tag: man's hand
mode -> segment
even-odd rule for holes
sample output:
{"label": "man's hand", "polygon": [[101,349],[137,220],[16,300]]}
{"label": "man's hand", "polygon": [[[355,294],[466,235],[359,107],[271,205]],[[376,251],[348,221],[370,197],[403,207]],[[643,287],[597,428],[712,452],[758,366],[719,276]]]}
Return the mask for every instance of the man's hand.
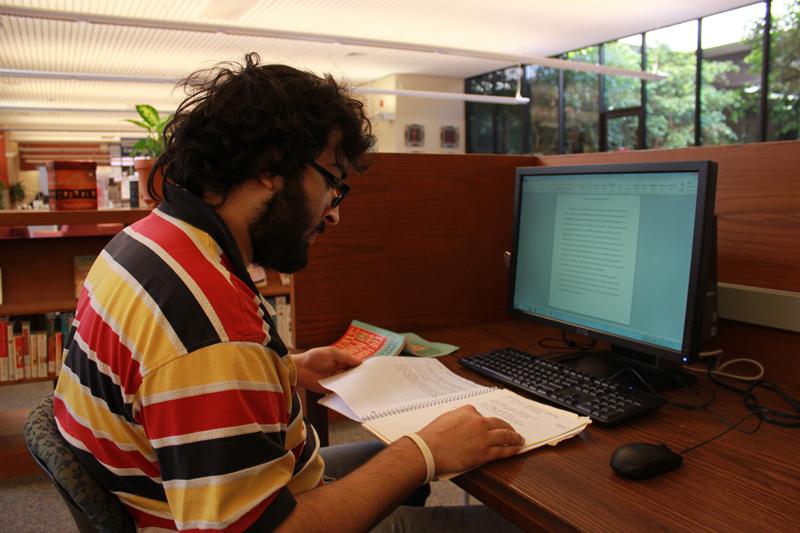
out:
{"label": "man's hand", "polygon": [[510,424],[498,418],[482,416],[472,405],[467,405],[441,415],[418,433],[427,443],[433,454],[437,475],[462,472],[476,467],[493,460],[511,456],[517,453],[524,442],[523,437],[516,432]]}
{"label": "man's hand", "polygon": [[298,374],[298,385],[308,390],[321,393],[326,391],[319,384],[319,380],[359,365],[361,361],[358,357],[336,348],[328,346],[313,349],[300,353],[291,355],[297,368]]}

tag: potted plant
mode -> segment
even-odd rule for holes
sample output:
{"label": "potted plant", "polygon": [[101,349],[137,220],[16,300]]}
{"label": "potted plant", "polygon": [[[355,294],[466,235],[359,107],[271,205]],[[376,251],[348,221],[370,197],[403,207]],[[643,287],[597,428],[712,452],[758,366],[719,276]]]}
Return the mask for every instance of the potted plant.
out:
{"label": "potted plant", "polygon": [[[164,127],[171,118],[171,114],[162,118],[155,108],[146,104],[136,104],[136,109],[142,120],[127,119],[127,121],[147,130],[147,136],[137,141],[132,148],[132,154],[135,158],[134,165],[139,181],[140,206],[154,208],[161,198],[152,198],[148,191],[147,183],[148,177],[155,161],[166,149],[166,140],[164,134]],[[155,176],[154,185],[157,192],[161,190],[163,178],[160,171]]]}
{"label": "potted plant", "polygon": [[17,182],[10,185],[8,189],[10,205],[11,209],[18,208],[23,204],[25,197],[26,192],[25,185],[21,182]]}

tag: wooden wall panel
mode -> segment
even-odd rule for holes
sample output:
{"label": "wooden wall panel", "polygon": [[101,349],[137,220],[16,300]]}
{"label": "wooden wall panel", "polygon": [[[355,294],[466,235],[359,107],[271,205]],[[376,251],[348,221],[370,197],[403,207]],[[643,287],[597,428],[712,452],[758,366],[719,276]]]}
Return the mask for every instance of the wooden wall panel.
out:
{"label": "wooden wall panel", "polygon": [[740,145],[699,147],[668,150],[653,150],[538,157],[539,163],[545,165],[566,165],[608,163],[671,161],[709,159],[719,163],[716,205],[718,220],[718,271],[720,281],[745,285],[800,292],[800,140]]}
{"label": "wooden wall panel", "polygon": [[364,175],[348,178],[353,190],[341,207],[341,221],[338,226],[328,228],[312,247],[308,267],[295,276],[296,336],[299,347],[307,347],[331,342],[344,332],[351,319],[358,319],[398,331],[418,331],[498,321],[506,318],[507,271],[502,254],[511,244],[514,172],[517,166],[534,164],[536,158],[523,156],[391,154],[376,154],[373,165]]}

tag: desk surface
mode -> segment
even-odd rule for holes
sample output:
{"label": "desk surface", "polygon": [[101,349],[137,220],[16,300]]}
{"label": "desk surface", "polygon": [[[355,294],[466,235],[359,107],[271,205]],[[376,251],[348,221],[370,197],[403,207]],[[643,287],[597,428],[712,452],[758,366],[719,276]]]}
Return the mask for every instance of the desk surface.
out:
{"label": "desk surface", "polygon": [[[733,421],[746,414],[741,398],[714,385],[718,397],[711,407],[717,416],[706,411],[690,411],[667,405],[651,415],[610,429],[593,423],[583,434],[552,447],[541,448],[514,458],[493,463],[454,479],[457,484],[525,529],[605,531],[645,531],[660,530],[683,531],[786,531],[796,528],[800,520],[800,430],[764,424],[753,436],[733,431],[711,443],[686,454],[681,469],[650,480],[628,481],[615,475],[609,465],[610,456],[618,446],[631,442],[664,442],[678,452],[719,433],[727,426],[718,416]],[[548,352],[536,344],[544,330],[528,322],[509,322],[473,328],[452,329],[426,333],[428,339],[461,345],[458,355],[443,359],[450,368],[476,381],[486,381],[456,365],[458,356],[511,345],[540,355]],[[667,393],[667,398],[695,403],[707,397],[708,390],[698,388],[697,396],[685,391]],[[754,417],[741,425],[744,430],[755,427]],[[792,393],[797,393],[797,373],[793,373]],[[700,382],[711,386],[704,376]]]}

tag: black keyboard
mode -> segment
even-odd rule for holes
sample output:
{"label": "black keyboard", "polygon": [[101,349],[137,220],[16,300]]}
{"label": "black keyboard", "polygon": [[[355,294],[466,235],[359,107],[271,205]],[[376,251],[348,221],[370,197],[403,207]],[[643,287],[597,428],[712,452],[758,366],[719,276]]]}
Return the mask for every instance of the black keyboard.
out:
{"label": "black keyboard", "polygon": [[497,350],[459,359],[459,363],[466,368],[573,412],[588,416],[597,421],[609,425],[616,424],[652,411],[663,405],[664,400],[658,395],[637,390],[604,379],[600,379],[574,370],[566,365],[511,348],[502,348]]}

